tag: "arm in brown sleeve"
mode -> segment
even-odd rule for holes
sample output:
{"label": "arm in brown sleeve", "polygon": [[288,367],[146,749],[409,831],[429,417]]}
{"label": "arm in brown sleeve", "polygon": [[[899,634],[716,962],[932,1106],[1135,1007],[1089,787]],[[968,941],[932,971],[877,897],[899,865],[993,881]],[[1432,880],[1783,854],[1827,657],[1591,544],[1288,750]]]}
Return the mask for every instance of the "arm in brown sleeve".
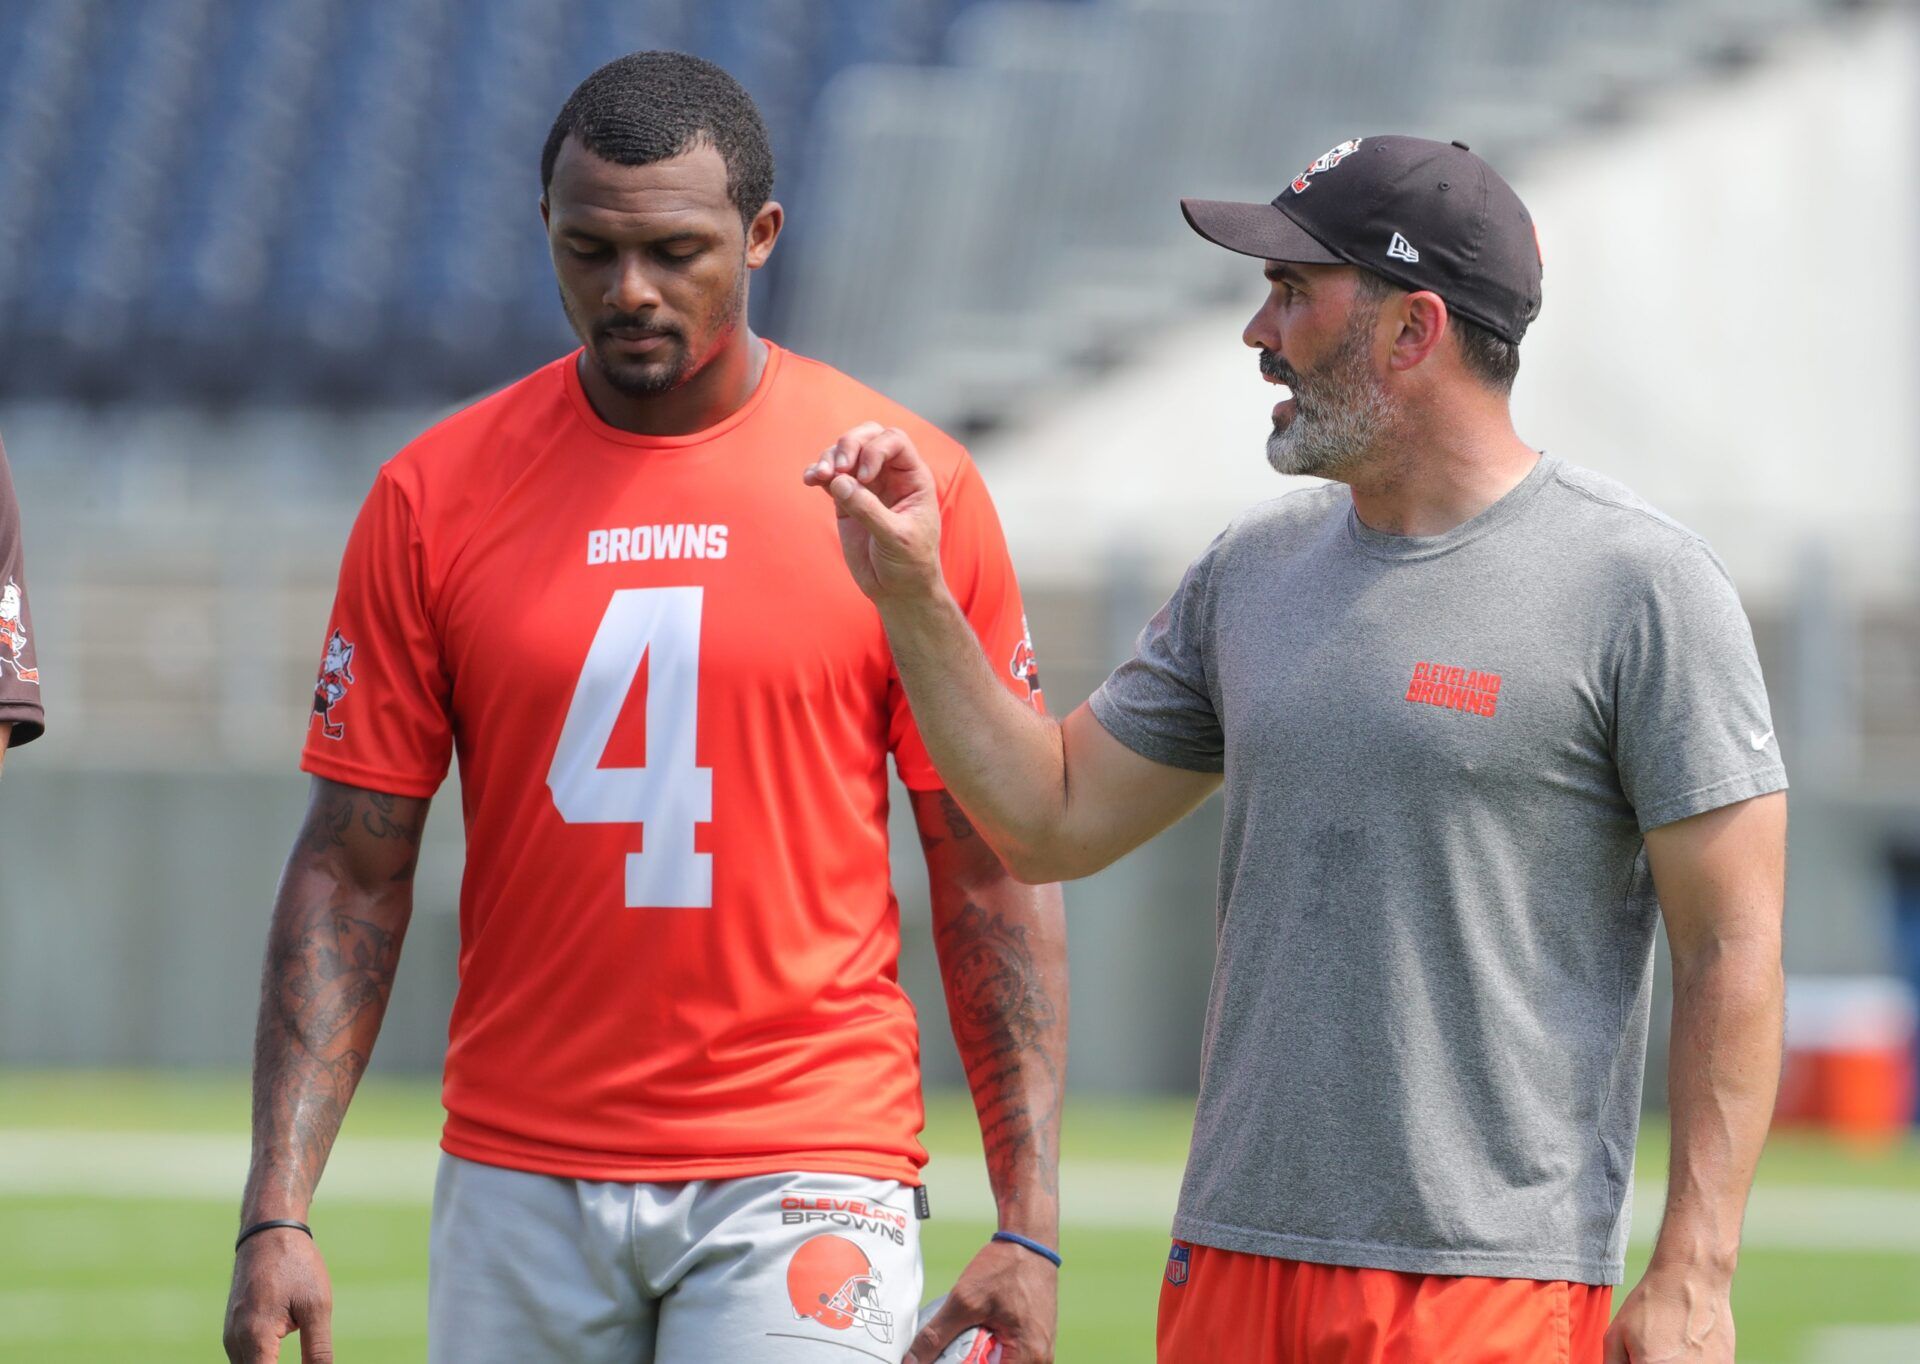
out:
{"label": "arm in brown sleeve", "polygon": [[8,746],[18,746],[38,737],[44,730],[44,715],[31,609],[27,598],[20,513],[3,447],[0,447],[0,757]]}

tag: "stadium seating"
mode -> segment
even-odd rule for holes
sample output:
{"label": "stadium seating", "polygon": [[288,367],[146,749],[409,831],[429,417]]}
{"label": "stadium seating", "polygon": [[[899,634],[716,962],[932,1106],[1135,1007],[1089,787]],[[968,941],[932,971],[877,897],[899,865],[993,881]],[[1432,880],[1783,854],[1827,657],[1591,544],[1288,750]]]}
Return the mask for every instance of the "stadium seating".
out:
{"label": "stadium seating", "polygon": [[1162,249],[1183,231],[1171,204],[1179,191],[1268,193],[1295,159],[1360,127],[1429,131],[1500,127],[1507,152],[1618,107],[1633,89],[1767,36],[1814,0],[1353,0],[1337,7],[1297,0],[602,0],[17,0],[0,4],[0,398],[370,401],[456,398],[518,374],[568,345],[535,212],[538,155],[549,121],[572,85],[602,60],[640,47],[671,46],[711,57],[739,76],[761,103],[772,130],[791,237],[757,287],[756,323],[948,419],[984,418],[1069,367],[1123,350],[1130,327],[1221,277],[1217,258]]}
{"label": "stadium seating", "polygon": [[817,96],[837,70],[854,63],[931,61],[960,0],[412,0],[68,0],[55,4],[0,3],[0,396],[377,399],[470,392],[551,355],[567,343],[535,214],[538,157],[549,123],[572,85],[605,59],[643,47],[698,51],[732,70],[756,95],[773,129],[784,194],[804,179]]}

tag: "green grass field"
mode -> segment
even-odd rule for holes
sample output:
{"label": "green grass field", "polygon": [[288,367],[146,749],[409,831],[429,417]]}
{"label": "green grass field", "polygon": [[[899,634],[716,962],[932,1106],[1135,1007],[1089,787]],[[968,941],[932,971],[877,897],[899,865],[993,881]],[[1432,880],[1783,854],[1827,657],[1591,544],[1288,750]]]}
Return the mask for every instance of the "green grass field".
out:
{"label": "green grass field", "polygon": [[[0,1363],[142,1360],[147,1364],[217,1359],[237,1196],[245,1158],[245,1082],[232,1077],[0,1072]],[[1920,1143],[1869,1156],[1801,1136],[1775,1140],[1762,1171],[1735,1295],[1743,1364],[1920,1364]],[[1079,1222],[1069,1202],[1059,1358],[1067,1364],[1150,1361],[1153,1317],[1167,1241],[1164,1228],[1191,1117],[1189,1105],[1084,1099],[1070,1105],[1065,1142],[1068,1199],[1081,1190]],[[440,1113],[432,1086],[371,1081],[357,1101],[335,1162],[341,1194],[323,1187],[314,1215],[335,1285],[337,1355],[348,1364],[418,1361],[424,1353],[426,1191],[411,1176],[429,1162]],[[977,1136],[963,1098],[940,1096],[932,1103],[927,1138],[935,1218],[924,1229],[929,1285],[943,1288],[992,1228],[982,1215]],[[1649,1130],[1639,1177],[1657,1182],[1664,1159],[1664,1133]]]}

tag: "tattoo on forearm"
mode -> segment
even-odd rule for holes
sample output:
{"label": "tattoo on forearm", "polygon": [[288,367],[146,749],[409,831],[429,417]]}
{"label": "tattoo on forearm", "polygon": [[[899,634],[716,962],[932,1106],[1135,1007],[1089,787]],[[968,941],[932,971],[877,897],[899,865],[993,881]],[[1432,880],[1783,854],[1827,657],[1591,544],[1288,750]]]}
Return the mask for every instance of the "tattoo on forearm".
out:
{"label": "tattoo on forearm", "polygon": [[336,862],[341,856],[366,860],[365,840],[398,840],[407,847],[396,882],[410,876],[421,827],[397,817],[393,797],[336,787],[320,793],[296,849],[296,861],[308,864],[304,881],[291,870],[269,937],[255,1050],[254,1101],[254,1164],[248,1179],[247,1208],[263,1192],[309,1198],[367,1061],[392,989],[406,918],[406,891],[313,882],[311,867]]}
{"label": "tattoo on forearm", "polygon": [[256,1144],[266,1168],[256,1170],[253,1187],[276,1178],[309,1195],[365,1066],[390,994],[400,950],[399,936],[334,904],[298,908],[276,924],[267,959],[256,1053]]}
{"label": "tattoo on forearm", "polygon": [[1028,927],[969,901],[939,929],[950,1010],[970,1085],[980,1112],[989,1170],[1006,1173],[1024,1153],[1038,1153],[1048,1192],[1058,1193],[1054,1131],[1059,1109],[1065,1041],[1060,1017],[1028,939]]}

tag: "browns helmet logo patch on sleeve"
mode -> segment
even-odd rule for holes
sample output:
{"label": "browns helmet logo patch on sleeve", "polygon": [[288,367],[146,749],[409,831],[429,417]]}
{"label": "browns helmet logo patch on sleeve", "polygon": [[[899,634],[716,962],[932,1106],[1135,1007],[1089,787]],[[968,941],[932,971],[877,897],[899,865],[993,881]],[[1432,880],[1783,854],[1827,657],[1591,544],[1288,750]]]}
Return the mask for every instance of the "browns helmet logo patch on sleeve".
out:
{"label": "browns helmet logo patch on sleeve", "polygon": [[24,666],[25,652],[28,641],[23,622],[23,598],[19,585],[9,578],[0,589],[0,678],[4,678],[6,668],[9,664],[19,682],[36,685],[40,682],[39,668]]}
{"label": "browns helmet logo patch on sleeve", "polygon": [[346,640],[340,629],[336,629],[328,639],[321,669],[315,685],[312,704],[312,714],[321,720],[323,735],[337,741],[344,737],[345,723],[333,718],[334,709],[345,697],[354,680],[351,668],[355,645]]}

